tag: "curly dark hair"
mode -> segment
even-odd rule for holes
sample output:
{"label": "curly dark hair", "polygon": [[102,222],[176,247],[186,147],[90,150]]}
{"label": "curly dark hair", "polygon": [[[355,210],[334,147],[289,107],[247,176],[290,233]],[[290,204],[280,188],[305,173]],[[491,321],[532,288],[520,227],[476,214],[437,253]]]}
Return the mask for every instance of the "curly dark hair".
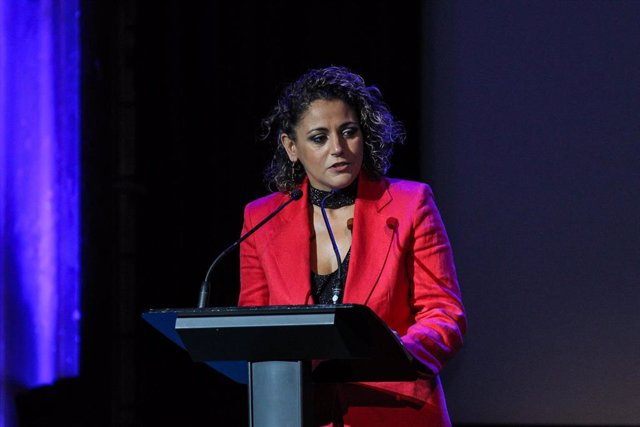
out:
{"label": "curly dark hair", "polygon": [[280,141],[281,134],[295,135],[295,128],[312,102],[320,99],[327,100],[341,100],[351,107],[358,116],[364,139],[364,150],[363,169],[371,179],[378,179],[386,173],[390,165],[390,159],[395,144],[404,142],[405,136],[404,126],[392,116],[378,88],[374,86],[366,86],[363,78],[344,67],[331,66],[331,67],[310,70],[285,88],[272,111],[262,122],[261,140],[275,144],[275,151],[271,162],[265,171],[265,180],[269,188],[273,189],[273,184],[280,192],[288,192],[300,185],[304,178],[305,172],[300,162],[292,163]]}

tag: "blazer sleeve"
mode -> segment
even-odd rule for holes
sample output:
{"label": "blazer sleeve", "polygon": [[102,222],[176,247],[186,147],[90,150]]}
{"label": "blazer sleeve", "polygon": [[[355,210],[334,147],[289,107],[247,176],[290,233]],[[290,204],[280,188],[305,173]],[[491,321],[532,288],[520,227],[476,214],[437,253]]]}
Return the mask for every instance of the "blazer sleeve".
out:
{"label": "blazer sleeve", "polygon": [[450,245],[441,217],[435,204],[431,190],[428,186],[424,186],[419,203],[413,217],[413,237],[407,259],[407,270],[411,288],[410,305],[414,313],[415,323],[409,327],[402,340],[408,351],[432,372],[438,374],[444,365],[462,345],[462,339],[466,329],[466,321]]}
{"label": "blazer sleeve", "polygon": [[[269,297],[269,293],[267,281],[265,273],[263,269],[257,247],[257,242],[255,234],[250,236],[240,244],[240,292],[238,306],[261,306],[268,305]],[[245,207],[244,214],[244,220],[242,232],[243,235],[253,227],[251,203]]]}

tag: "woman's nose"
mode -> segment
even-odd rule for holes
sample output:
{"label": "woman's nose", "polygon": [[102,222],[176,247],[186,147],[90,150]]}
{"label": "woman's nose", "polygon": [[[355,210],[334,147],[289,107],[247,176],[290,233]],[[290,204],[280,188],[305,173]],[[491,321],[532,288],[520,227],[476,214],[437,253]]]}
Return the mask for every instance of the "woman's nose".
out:
{"label": "woman's nose", "polygon": [[342,135],[338,134],[331,138],[331,154],[335,156],[341,155],[343,153],[344,149],[344,145],[345,141],[343,140]]}

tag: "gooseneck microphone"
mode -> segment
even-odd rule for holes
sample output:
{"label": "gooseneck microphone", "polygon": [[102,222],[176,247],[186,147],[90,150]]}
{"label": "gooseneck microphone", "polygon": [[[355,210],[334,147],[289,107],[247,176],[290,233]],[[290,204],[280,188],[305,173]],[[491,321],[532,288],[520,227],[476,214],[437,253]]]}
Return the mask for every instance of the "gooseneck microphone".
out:
{"label": "gooseneck microphone", "polygon": [[211,276],[213,271],[218,262],[234,249],[242,242],[280,212],[285,207],[292,202],[298,200],[302,197],[302,191],[299,189],[294,189],[289,195],[290,197],[268,216],[259,223],[244,234],[237,240],[223,251],[212,263],[207,272],[204,280],[201,285],[198,302],[198,308],[205,308],[208,304],[209,290],[210,292]]}
{"label": "gooseneck microphone", "polygon": [[342,265],[341,256],[330,225],[325,209],[324,205],[326,200],[330,197],[336,194],[339,190],[334,189],[322,199],[320,208],[333,248],[334,252],[336,256],[337,260],[338,270],[337,268],[338,278],[337,283],[333,286],[332,291],[332,304],[338,304],[340,301],[343,287],[342,278]]}

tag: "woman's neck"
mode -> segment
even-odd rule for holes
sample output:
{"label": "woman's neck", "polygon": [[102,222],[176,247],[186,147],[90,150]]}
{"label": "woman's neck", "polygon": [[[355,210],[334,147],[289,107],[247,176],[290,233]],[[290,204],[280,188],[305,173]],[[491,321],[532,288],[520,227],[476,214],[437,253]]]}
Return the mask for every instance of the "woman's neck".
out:
{"label": "woman's neck", "polygon": [[336,209],[354,204],[356,199],[358,184],[358,179],[356,179],[348,186],[342,189],[337,190],[333,190],[333,194],[327,198],[326,197],[331,194],[331,191],[320,190],[309,184],[309,202],[314,205],[321,206],[323,198],[325,200],[324,207],[328,209]]}

